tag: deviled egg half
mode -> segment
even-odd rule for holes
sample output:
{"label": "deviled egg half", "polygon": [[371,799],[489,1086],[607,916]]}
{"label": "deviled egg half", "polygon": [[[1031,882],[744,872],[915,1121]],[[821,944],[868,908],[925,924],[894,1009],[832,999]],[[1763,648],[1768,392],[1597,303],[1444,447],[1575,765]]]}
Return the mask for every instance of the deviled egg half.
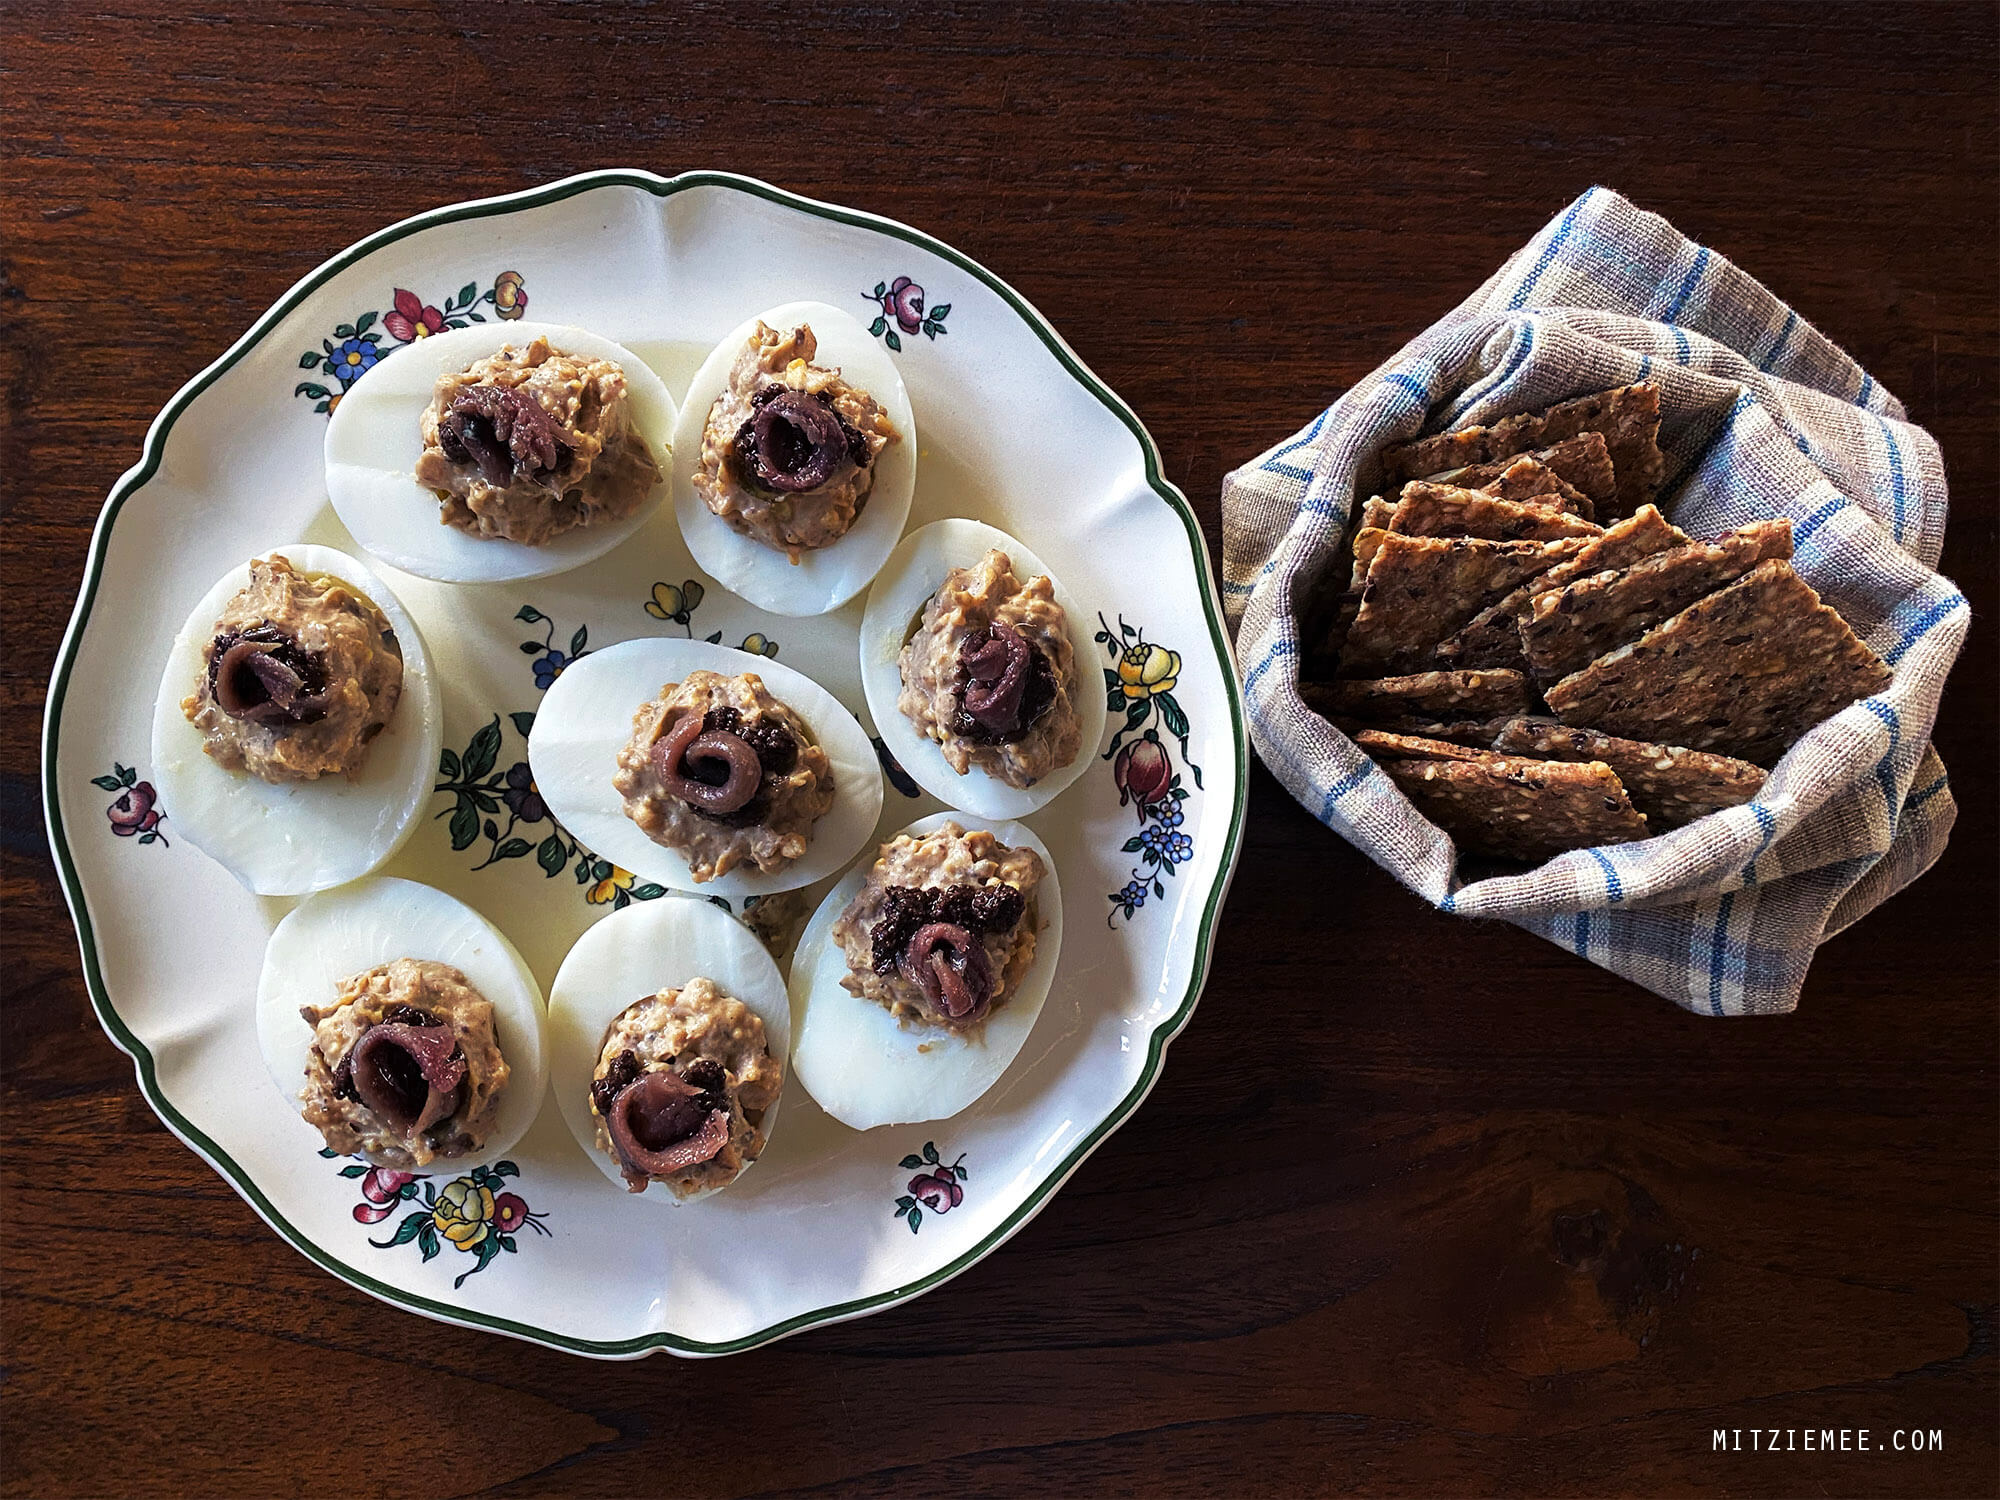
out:
{"label": "deviled egg half", "polygon": [[379,577],[345,552],[295,543],[270,550],[225,574],[192,610],[169,650],[155,704],[152,737],[153,776],[177,830],[258,895],[300,894],[342,884],[377,869],[405,842],[429,793],[442,742],[442,712],[425,645],[413,621]]}
{"label": "deviled egg half", "polygon": [[545,1003],[533,975],[505,937],[472,908],[433,888],[402,879],[372,878],[310,897],[282,919],[268,941],[257,993],[258,1040],[272,1078],[333,1150],[401,1171],[468,1167],[494,1160],[515,1146],[539,1113],[548,1077]]}
{"label": "deviled egg half", "polygon": [[894,363],[862,325],[838,307],[799,301],[770,309],[737,328],[715,348],[696,374],[680,407],[671,466],[675,511],[684,538],[697,564],[728,588],[767,612],[793,617],[825,614],[859,593],[886,561],[907,523],[916,477],[917,432],[907,392]]}
{"label": "deviled egg half", "polygon": [[542,577],[594,561],[634,533],[666,494],[664,469],[677,415],[676,402],[656,373],[628,348],[580,328],[515,321],[441,332],[397,349],[353,384],[330,416],[325,439],[326,483],[334,508],[359,545],[392,567],[442,582],[487,582]]}
{"label": "deviled egg half", "polygon": [[791,1018],[783,979],[765,946],[748,929],[710,901],[674,895],[617,911],[586,931],[564,960],[550,993],[551,1068],[561,1113],[580,1146],[611,1181],[637,1194],[658,1183],[672,1200],[689,1201],[726,1187],[763,1153],[775,1122],[789,1054]]}
{"label": "deviled egg half", "polygon": [[530,734],[529,761],[540,794],[565,829],[604,858],[658,883],[736,901],[803,887],[842,868],[876,828],[882,801],[881,769],[871,741],[851,712],[810,678],[775,662],[706,641],[646,637],[589,653],[568,666],[545,695]]}
{"label": "deviled egg half", "polygon": [[857,1129],[946,1118],[963,1111],[993,1086],[1021,1050],[1043,1007],[1057,966],[1062,936],[1062,902],[1054,861],[1040,838],[1019,822],[985,822],[947,811],[916,822],[847,874],[824,899],[801,937],[791,970],[790,989],[798,1028],[791,1059],[799,1081],[830,1115]]}
{"label": "deviled egg half", "polygon": [[1083,773],[1103,738],[1107,699],[1091,654],[1091,637],[1075,601],[1029,549],[1003,531],[973,520],[947,518],[914,531],[897,547],[870,590],[860,634],[861,676],[871,715],[891,753],[922,788],[950,806],[989,818],[1021,817],[1045,805]]}

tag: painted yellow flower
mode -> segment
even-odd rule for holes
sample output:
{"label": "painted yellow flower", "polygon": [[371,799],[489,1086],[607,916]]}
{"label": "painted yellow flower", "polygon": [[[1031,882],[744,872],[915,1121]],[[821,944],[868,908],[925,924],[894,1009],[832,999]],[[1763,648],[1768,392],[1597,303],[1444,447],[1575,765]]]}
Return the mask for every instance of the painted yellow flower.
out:
{"label": "painted yellow flower", "polygon": [[614,865],[610,867],[610,874],[594,883],[586,893],[586,899],[589,903],[598,905],[614,903],[622,891],[629,891],[635,883],[635,876],[630,872]]}
{"label": "painted yellow flower", "polygon": [[474,1251],[492,1232],[491,1224],[495,1210],[493,1193],[469,1177],[462,1177],[455,1180],[440,1192],[431,1211],[436,1229],[460,1251]]}
{"label": "painted yellow flower", "polygon": [[746,652],[772,659],[778,654],[779,646],[760,632],[755,632],[746,637],[742,642],[741,649]]}
{"label": "painted yellow flower", "polygon": [[516,320],[524,315],[528,301],[523,277],[516,271],[505,271],[497,277],[493,289],[494,305],[499,317],[506,320]]}
{"label": "painted yellow flower", "polygon": [[1169,692],[1174,688],[1181,665],[1179,654],[1166,648],[1142,641],[1127,648],[1122,655],[1117,670],[1124,696],[1130,702]]}
{"label": "painted yellow flower", "polygon": [[657,619],[686,624],[692,612],[698,608],[705,595],[704,587],[697,580],[687,580],[678,586],[662,581],[653,584],[650,598],[644,606],[647,613]]}

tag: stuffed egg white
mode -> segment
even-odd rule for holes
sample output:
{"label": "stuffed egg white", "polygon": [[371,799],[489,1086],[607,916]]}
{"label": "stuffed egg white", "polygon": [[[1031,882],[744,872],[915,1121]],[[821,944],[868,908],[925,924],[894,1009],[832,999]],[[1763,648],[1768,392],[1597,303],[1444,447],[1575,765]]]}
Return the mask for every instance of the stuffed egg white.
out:
{"label": "stuffed egg white", "polygon": [[[919,786],[948,805],[988,818],[1021,817],[1047,804],[1083,773],[1105,735],[1106,698],[1090,632],[1075,600],[1028,547],[1006,533],[977,521],[955,518],[932,523],[904,537],[870,590],[860,634],[861,676],[871,716],[888,749]],[[1007,744],[975,744],[952,732],[951,721],[965,703],[960,670],[968,638],[995,621],[1013,621],[1016,638],[1033,651],[1045,684],[1042,718]],[[939,597],[948,578],[954,581],[950,600]]]}
{"label": "stuffed egg white", "polygon": [[[791,1061],[798,1080],[827,1112],[855,1129],[946,1118],[965,1110],[995,1084],[1022,1049],[1044,1006],[1057,970],[1064,919],[1059,881],[1048,848],[1032,830],[1015,822],[985,822],[948,811],[919,820],[850,871],[824,898],[798,943],[789,984],[797,1027]],[[851,931],[850,943],[887,910],[882,886],[927,868],[932,890],[948,894],[957,876],[985,877],[982,889],[995,890],[1007,877],[1031,887],[1020,921],[1034,944],[1018,976],[1005,958],[995,958],[992,976],[1012,984],[975,1025],[958,1027],[886,1002],[851,991],[844,982],[864,983],[859,964],[870,956],[842,945],[843,931]],[[913,919],[920,941],[940,914],[933,912]],[[1024,880],[1014,873],[1039,862],[1039,879]]]}
{"label": "stuffed egg white", "polygon": [[[665,467],[677,415],[676,401],[658,376],[634,351],[582,328],[513,321],[441,332],[394,350],[348,389],[329,418],[325,441],[326,483],[335,511],[362,549],[396,568],[442,582],[488,582],[535,578],[569,570],[601,557],[636,532],[666,495]],[[478,371],[497,403],[509,382],[536,389],[521,365],[542,360],[551,372],[543,406],[457,416],[487,426],[455,470],[424,430],[433,402],[452,399],[439,383]],[[547,446],[538,453],[522,423],[531,416]],[[605,509],[583,500],[605,484]],[[481,462],[512,470],[483,480]],[[462,506],[452,498],[452,488],[478,492]],[[513,433],[495,438],[495,416]],[[513,369],[499,356],[512,349]]]}
{"label": "stuffed egg white", "polygon": [[283,918],[268,940],[257,992],[256,1021],[262,1056],[275,1084],[336,1150],[401,1170],[467,1168],[497,1159],[516,1145],[540,1112],[547,1084],[548,1051],[542,990],[512,944],[475,910],[441,891],[408,880],[377,877],[311,896]]}
{"label": "stuffed egg white", "polygon": [[[859,322],[835,306],[797,301],[768,310],[732,331],[701,365],[681,403],[671,466],[675,513],[693,559],[711,576],[761,609],[784,616],[812,616],[835,609],[864,589],[891,553],[907,522],[915,487],[918,435],[909,397],[893,360]],[[839,456],[846,443],[854,458]],[[821,448],[826,462],[813,466]],[[746,474],[746,460],[760,475]]]}
{"label": "stuffed egg white", "polygon": [[[442,710],[427,651],[415,623],[380,578],[348,554],[317,545],[293,544],[272,549],[225,574],[193,608],[168,652],[153,712],[152,773],[175,830],[227,868],[251,892],[261,895],[302,894],[352,881],[385,863],[405,841],[428,797],[442,742]],[[207,700],[234,678],[260,697],[269,695],[257,678],[240,667],[218,676],[215,647],[291,660],[309,673],[323,672],[331,653],[357,647],[375,658],[352,670],[366,676],[378,662],[390,680],[372,695],[350,684],[349,697],[373,702],[375,717],[354,728],[350,764],[287,754],[287,742],[300,737],[323,744],[351,705],[296,725],[253,722],[274,704],[230,702],[234,723]],[[277,686],[296,692],[328,686],[281,670]],[[275,625],[242,617],[247,600],[250,614],[275,601],[283,618]],[[269,670],[261,659],[247,666]]]}
{"label": "stuffed egg white", "polygon": [[559,1108],[578,1144],[610,1181],[632,1192],[662,1187],[652,1198],[691,1201],[729,1185],[762,1153],[775,1124],[790,1046],[791,1016],[783,978],[768,951],[748,929],[711,901],[670,895],[619,910],[588,929],[568,953],[551,988],[549,1014],[551,1067]]}
{"label": "stuffed egg white", "polygon": [[[737,901],[805,886],[845,866],[872,833],[882,808],[882,772],[871,741],[851,712],[810,678],[776,662],[706,641],[643,637],[587,654],[567,667],[545,695],[530,735],[529,758],[536,785],[554,815],[571,834],[605,859],[663,885]],[[690,778],[673,782],[676,735],[720,725],[734,712],[754,742],[780,721],[792,754],[769,776],[756,758],[746,761],[753,789],[750,804],[704,811],[698,800],[711,792]],[[711,762],[697,759],[716,738],[707,732],[683,748],[688,762],[704,771]],[[740,758],[753,753],[740,742],[721,747]]]}

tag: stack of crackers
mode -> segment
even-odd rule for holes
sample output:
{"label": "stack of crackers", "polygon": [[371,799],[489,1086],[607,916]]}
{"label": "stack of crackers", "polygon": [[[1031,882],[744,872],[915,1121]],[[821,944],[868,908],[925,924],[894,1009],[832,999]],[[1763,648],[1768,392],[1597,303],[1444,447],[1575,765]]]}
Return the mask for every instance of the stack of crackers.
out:
{"label": "stack of crackers", "polygon": [[1582,397],[1548,409],[1400,444],[1381,455],[1395,497],[1365,501],[1352,537],[1353,572],[1315,659],[1332,679],[1305,684],[1306,702],[1341,726],[1465,853],[1536,862],[1567,850],[1642,839],[1755,797],[1771,764],[1816,723],[1888,684],[1890,670],[1792,568],[1790,522],[1762,521],[1709,540],[1694,540],[1668,522],[1653,502],[1662,478],[1658,387],[1645,382]]}

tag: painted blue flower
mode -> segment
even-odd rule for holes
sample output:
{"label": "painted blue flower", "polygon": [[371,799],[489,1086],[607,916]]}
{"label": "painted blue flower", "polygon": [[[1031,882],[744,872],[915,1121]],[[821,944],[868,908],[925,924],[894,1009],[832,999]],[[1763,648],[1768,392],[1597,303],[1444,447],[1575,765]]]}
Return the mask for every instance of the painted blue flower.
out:
{"label": "painted blue flower", "polygon": [[557,649],[551,648],[547,653],[534,661],[532,665],[537,690],[546,691],[574,659]]}
{"label": "painted blue flower", "polygon": [[1180,827],[1184,821],[1184,815],[1178,804],[1170,802],[1154,812],[1155,817],[1163,828],[1171,829]]}
{"label": "painted blue flower", "polygon": [[1166,841],[1163,856],[1170,865],[1179,865],[1191,858],[1193,850],[1192,841],[1188,835],[1180,833],[1172,833]]}
{"label": "painted blue flower", "polygon": [[327,356],[327,363],[335,377],[344,386],[349,385],[377,363],[380,356],[375,344],[367,338],[356,337],[345,340]]}
{"label": "painted blue flower", "polygon": [[1148,886],[1137,878],[1127,883],[1114,899],[1128,911],[1144,906],[1148,892]]}
{"label": "painted blue flower", "polygon": [[1177,832],[1162,823],[1147,827],[1140,836],[1142,847],[1169,867],[1184,862],[1192,855],[1192,842],[1188,835]]}

